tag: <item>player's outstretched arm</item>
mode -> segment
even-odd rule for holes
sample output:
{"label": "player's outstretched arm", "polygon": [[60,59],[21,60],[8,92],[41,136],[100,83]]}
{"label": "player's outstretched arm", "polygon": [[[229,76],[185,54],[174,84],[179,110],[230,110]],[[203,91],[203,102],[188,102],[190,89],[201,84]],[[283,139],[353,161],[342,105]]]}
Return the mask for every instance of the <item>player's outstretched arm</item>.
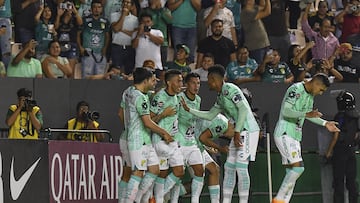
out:
{"label": "player's outstretched arm", "polygon": [[215,143],[212,139],[212,135],[209,129],[206,129],[200,136],[199,138],[200,142],[206,146],[214,148],[223,153],[227,153],[226,154],[230,151],[229,150],[228,146],[224,146],[222,147]]}
{"label": "player's outstretched arm", "polygon": [[328,131],[333,132],[340,132],[340,129],[335,125],[338,125],[338,123],[334,121],[326,121],[325,126],[328,130]]}
{"label": "player's outstretched arm", "polygon": [[208,111],[202,111],[189,108],[186,103],[184,99],[185,98],[181,98],[181,101],[180,99],[183,108],[184,108],[185,111],[187,111],[192,114],[198,117],[203,119],[210,120],[214,119],[221,111],[221,109],[215,106],[214,106]]}
{"label": "player's outstretched arm", "polygon": [[156,124],[150,117],[150,115],[143,115],[141,118],[143,123],[145,127],[158,134],[163,138],[166,143],[170,143],[170,142],[174,141],[170,134],[165,130]]}

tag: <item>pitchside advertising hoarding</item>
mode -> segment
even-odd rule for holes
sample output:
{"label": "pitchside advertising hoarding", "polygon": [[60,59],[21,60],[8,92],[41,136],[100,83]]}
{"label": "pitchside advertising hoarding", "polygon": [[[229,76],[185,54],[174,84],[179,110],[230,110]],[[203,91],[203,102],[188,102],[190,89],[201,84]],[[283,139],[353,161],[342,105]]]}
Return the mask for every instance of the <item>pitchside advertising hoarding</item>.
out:
{"label": "pitchside advertising hoarding", "polygon": [[31,140],[5,140],[0,140],[0,203],[22,202],[51,203],[64,203],[68,202],[73,203],[84,202],[95,203],[116,203],[118,198],[117,194],[118,188],[118,181],[122,175],[122,160],[118,144],[104,143],[92,143],[61,141]]}

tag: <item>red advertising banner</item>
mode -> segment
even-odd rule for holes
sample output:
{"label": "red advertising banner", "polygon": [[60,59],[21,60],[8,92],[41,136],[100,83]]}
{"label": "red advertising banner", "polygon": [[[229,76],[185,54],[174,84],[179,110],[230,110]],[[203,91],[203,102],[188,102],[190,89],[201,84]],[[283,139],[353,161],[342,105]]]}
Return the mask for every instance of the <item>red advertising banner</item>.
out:
{"label": "red advertising banner", "polygon": [[50,203],[57,203],[72,202],[77,203],[81,202],[92,203],[118,203],[118,182],[122,175],[122,160],[118,144],[106,143],[89,143],[74,141],[48,141],[49,179],[49,187]]}

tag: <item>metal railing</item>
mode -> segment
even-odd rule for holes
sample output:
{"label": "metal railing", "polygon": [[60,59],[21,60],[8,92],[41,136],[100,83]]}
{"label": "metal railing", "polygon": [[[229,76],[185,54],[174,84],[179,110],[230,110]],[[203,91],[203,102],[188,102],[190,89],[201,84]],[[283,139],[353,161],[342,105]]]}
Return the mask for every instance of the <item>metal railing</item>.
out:
{"label": "metal railing", "polygon": [[111,144],[113,142],[113,138],[109,130],[101,130],[103,129],[95,130],[88,129],[82,130],[74,130],[64,129],[50,128],[46,128],[42,130],[41,129],[40,133],[46,136],[43,136],[44,138],[53,139],[53,133],[73,133],[86,134],[84,135],[88,136],[88,133],[102,133],[108,136],[108,140]]}

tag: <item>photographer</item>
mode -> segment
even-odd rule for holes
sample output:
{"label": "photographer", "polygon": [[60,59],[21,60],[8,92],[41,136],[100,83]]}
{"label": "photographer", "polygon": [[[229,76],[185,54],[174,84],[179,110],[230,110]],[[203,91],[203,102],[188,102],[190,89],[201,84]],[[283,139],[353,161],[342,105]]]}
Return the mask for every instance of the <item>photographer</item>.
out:
{"label": "photographer", "polygon": [[[98,130],[99,124],[96,120],[99,118],[99,113],[94,111],[93,112],[89,111],[89,104],[85,101],[81,101],[77,104],[76,109],[77,113],[76,117],[69,120],[68,121],[65,128],[69,130]],[[104,137],[105,136],[101,133],[68,133],[65,139],[70,140],[84,141],[91,142],[96,142],[103,141]]]}
{"label": "photographer", "polygon": [[18,101],[18,105],[11,105],[7,113],[6,119],[6,123],[9,128],[9,132],[8,139],[38,139],[38,133],[41,128],[43,123],[43,119],[42,114],[39,107],[36,105],[36,101],[32,99],[32,92],[26,88],[22,88],[17,91]]}
{"label": "photographer", "polygon": [[357,203],[358,195],[358,191],[356,179],[357,172],[356,165],[356,159],[355,150],[358,143],[359,135],[358,133],[359,129],[358,120],[359,122],[359,112],[355,109],[356,105],[355,98],[350,92],[344,90],[339,93],[336,99],[338,111],[334,119],[338,124],[341,132],[335,132],[326,154],[327,159],[332,158],[334,195],[334,203],[340,203],[344,202],[345,193],[344,182],[349,193],[348,197],[349,199],[349,203]]}
{"label": "photographer", "polygon": [[344,10],[335,17],[335,19],[338,24],[342,24],[342,34],[340,38],[340,42],[347,42],[347,38],[352,35],[360,33],[360,1],[358,0],[351,0],[347,5]]}

